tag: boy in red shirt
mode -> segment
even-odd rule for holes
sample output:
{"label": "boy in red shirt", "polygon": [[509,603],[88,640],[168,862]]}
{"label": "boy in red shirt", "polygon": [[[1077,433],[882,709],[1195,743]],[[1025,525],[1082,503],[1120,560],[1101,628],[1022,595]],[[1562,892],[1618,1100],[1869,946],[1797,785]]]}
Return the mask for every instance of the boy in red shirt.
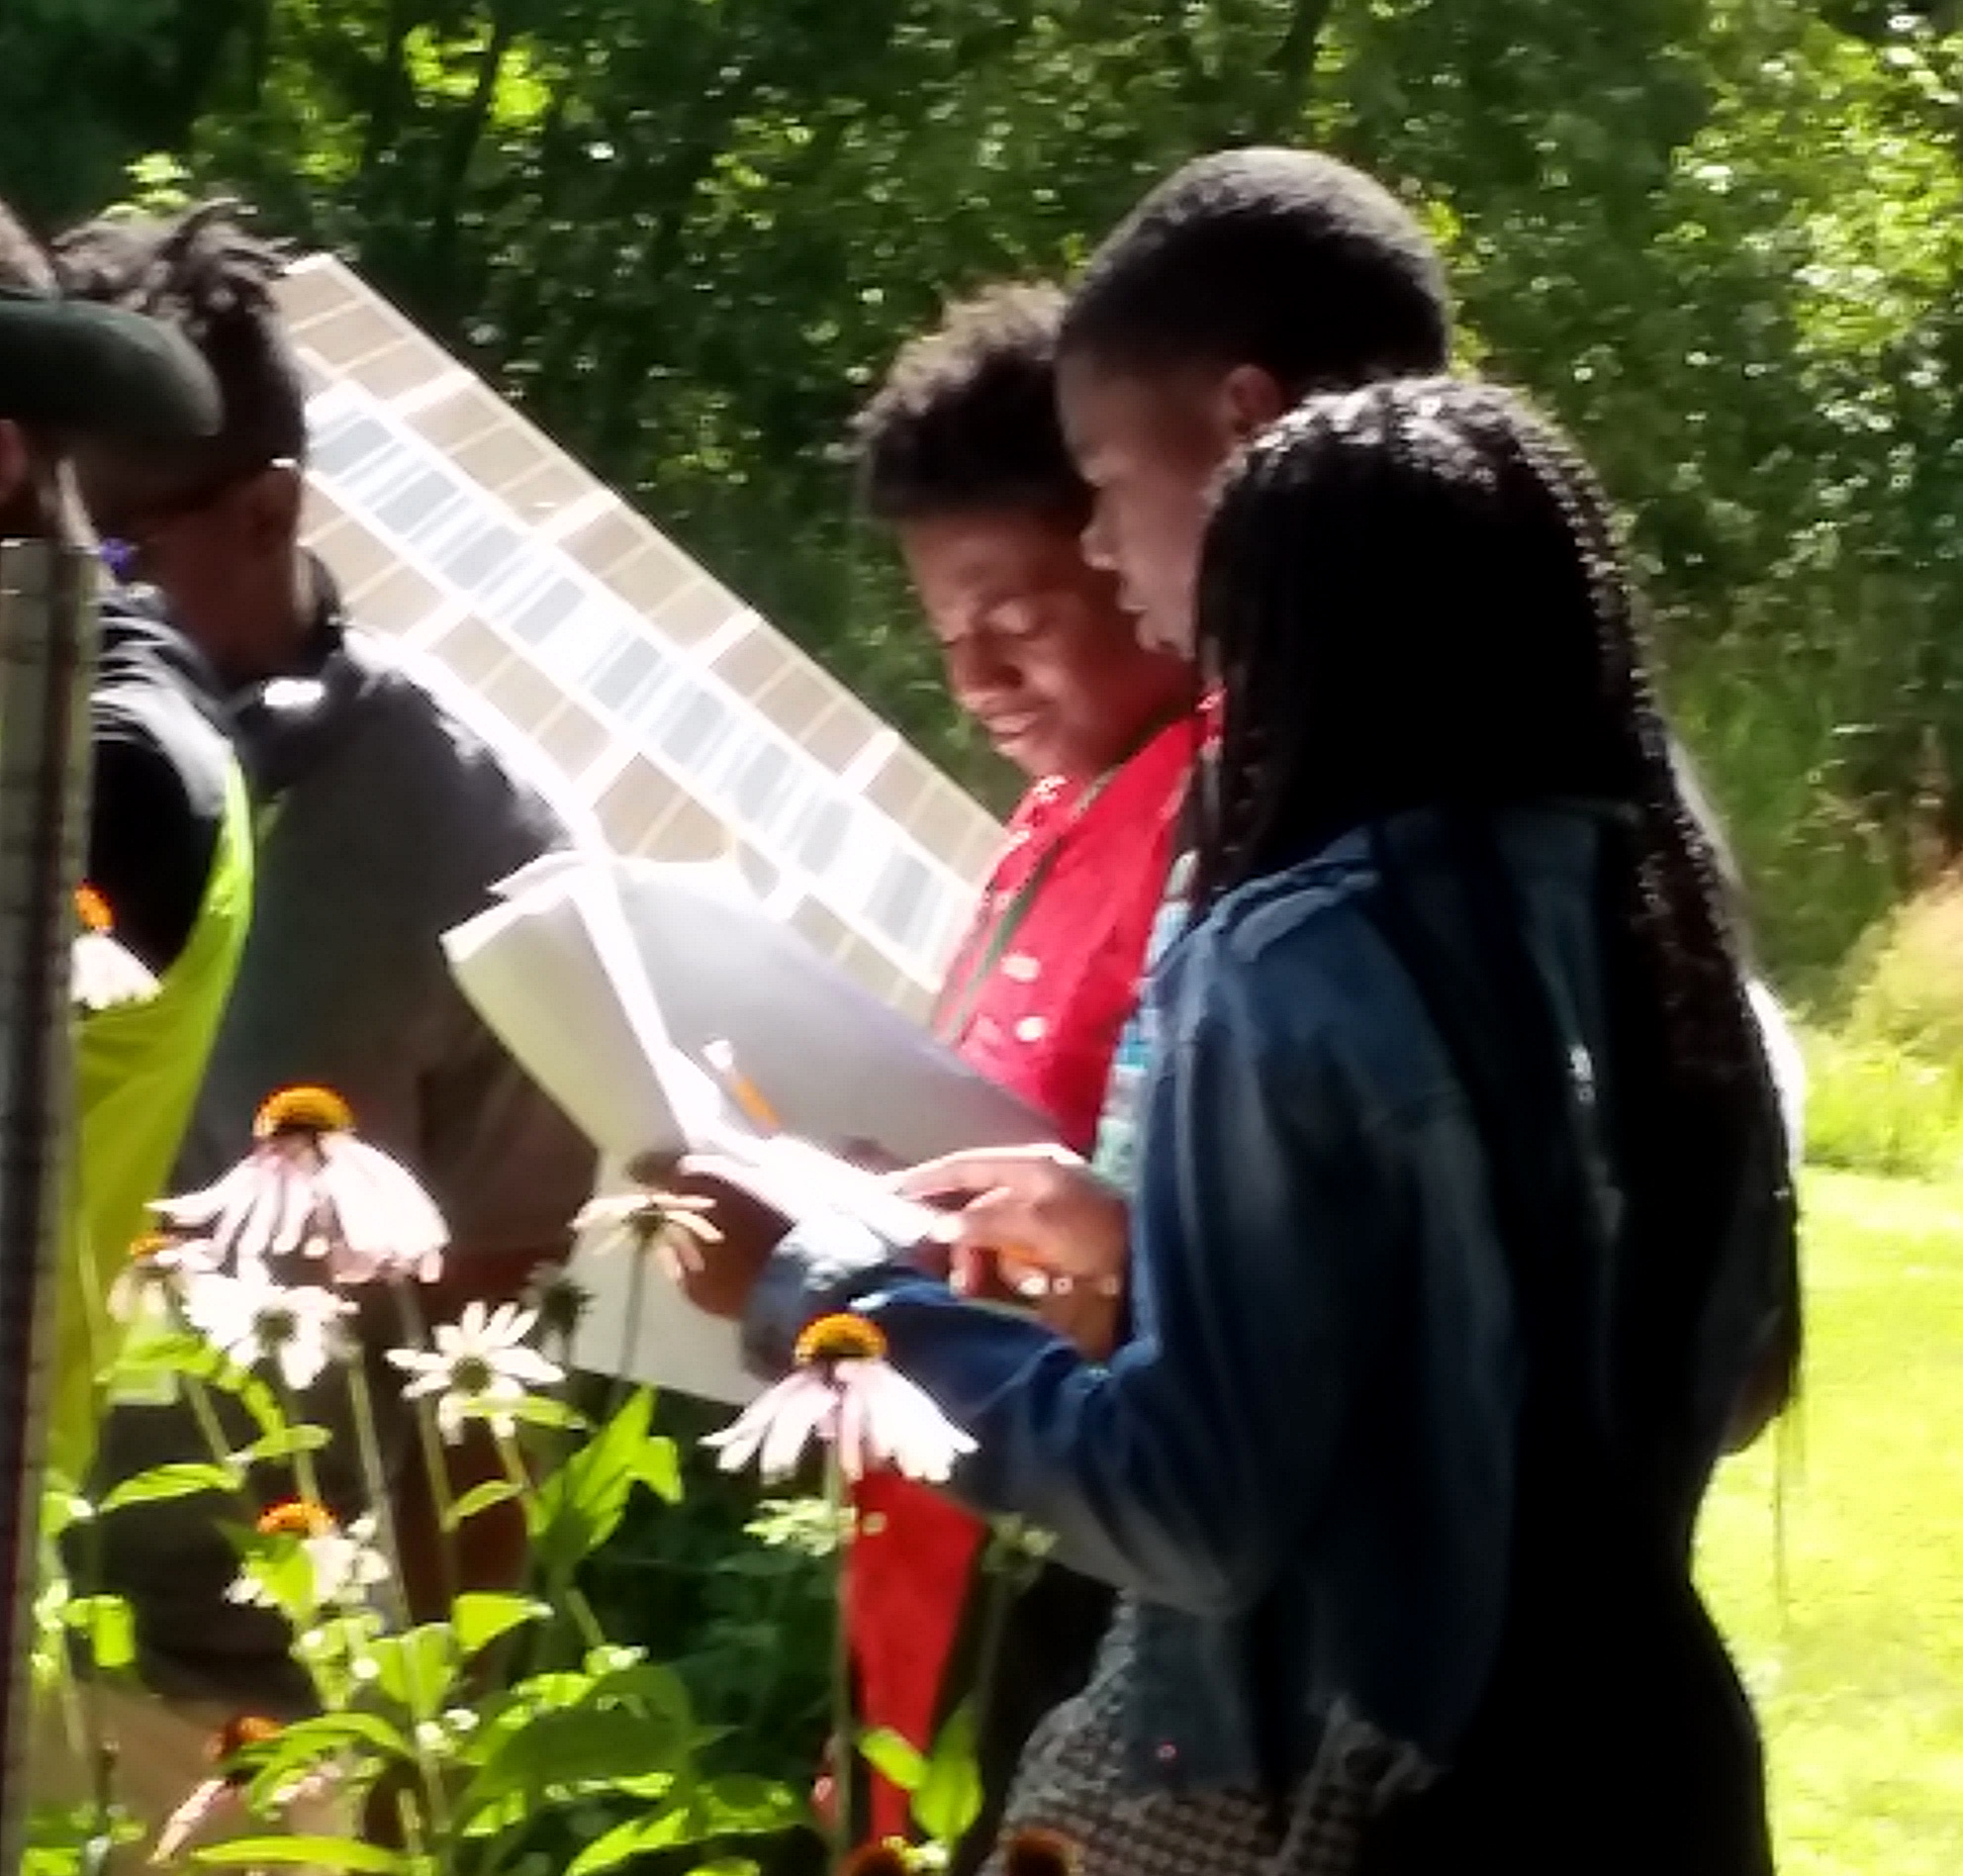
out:
{"label": "boy in red shirt", "polygon": [[[973,1065],[1049,1116],[1067,1146],[1090,1149],[1118,1036],[1135,1002],[1147,937],[1159,903],[1195,742],[1195,682],[1183,659],[1143,646],[1110,576],[1087,565],[1079,546],[1091,496],[1074,468],[1056,417],[1053,352],[1063,300],[1047,288],[999,288],[949,310],[941,329],[905,347],[856,425],[862,498],[873,516],[890,525],[944,658],[952,696],[1031,782],[941,990],[935,1026]],[[863,1485],[848,1586],[852,1648],[864,1723],[892,1729],[924,1750],[966,1687],[963,1629],[983,1529],[948,1502],[891,1474]],[[1018,1600],[990,1677],[981,1753],[991,1804],[958,1870],[986,1848],[1002,1784],[1035,1721],[1081,1686],[1109,1611],[1107,1590],[1051,1569]],[[1049,1299],[1045,1313],[1098,1353],[1115,1334],[1117,1302],[1092,1292]],[[870,1835],[904,1833],[906,1797],[876,1780]]]}

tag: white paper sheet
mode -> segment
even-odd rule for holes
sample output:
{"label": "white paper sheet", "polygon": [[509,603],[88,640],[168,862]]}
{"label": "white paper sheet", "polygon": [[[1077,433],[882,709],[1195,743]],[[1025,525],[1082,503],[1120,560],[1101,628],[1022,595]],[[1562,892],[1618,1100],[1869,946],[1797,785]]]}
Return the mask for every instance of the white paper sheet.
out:
{"label": "white paper sheet", "polygon": [[[901,1165],[964,1147],[1022,1144],[1054,1138],[1039,1117],[868,991],[761,906],[733,866],[553,856],[504,884],[500,903],[443,940],[463,992],[522,1065],[615,1166],[645,1154],[712,1153],[735,1163],[757,1195],[794,1218],[820,1209],[851,1212],[897,1243],[920,1237],[933,1216],[835,1155],[868,1144]],[[635,1338],[637,1377],[725,1400],[746,1397],[731,1331],[695,1311],[664,1279],[649,1284],[646,1316]],[[582,1257],[575,1269],[613,1320],[612,1332],[584,1335],[575,1353],[582,1365],[618,1366],[625,1272]],[[771,1111],[775,1131],[766,1134],[727,1097],[727,1081],[707,1067],[718,1045]]]}

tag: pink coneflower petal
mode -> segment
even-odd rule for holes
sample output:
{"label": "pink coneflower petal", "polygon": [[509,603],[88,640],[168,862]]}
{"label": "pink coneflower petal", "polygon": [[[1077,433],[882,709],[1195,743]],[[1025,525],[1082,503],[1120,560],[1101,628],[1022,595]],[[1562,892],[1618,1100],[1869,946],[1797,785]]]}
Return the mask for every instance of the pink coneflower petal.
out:
{"label": "pink coneflower petal", "polygon": [[871,1452],[877,1436],[873,1427],[866,1392],[852,1384],[850,1378],[843,1370],[864,1364],[842,1362],[833,1382],[837,1400],[836,1447],[841,1470],[846,1479],[856,1484],[866,1472],[868,1456],[879,1456]]}
{"label": "pink coneflower petal", "polygon": [[841,1473],[855,1482],[871,1467],[889,1462],[910,1478],[945,1483],[957,1459],[977,1450],[975,1442],[950,1422],[931,1397],[884,1360],[885,1339],[877,1326],[857,1316],[834,1316],[809,1326],[797,1343],[798,1366],[745,1411],[736,1422],[704,1443],[718,1454],[722,1469],[739,1470],[754,1458],[767,1480],[792,1472],[812,1440],[833,1444]]}
{"label": "pink coneflower petal", "polygon": [[229,1810],[243,1810],[242,1801],[235,1787],[228,1779],[216,1778],[202,1782],[171,1815],[163,1826],[149,1859],[153,1866],[163,1867],[171,1864],[213,1819]]}
{"label": "pink coneflower petal", "polygon": [[884,1361],[861,1363],[849,1386],[864,1399],[873,1457],[890,1462],[907,1477],[932,1483],[945,1483],[957,1459],[976,1451],[976,1441],[956,1427],[927,1393],[889,1364]]}

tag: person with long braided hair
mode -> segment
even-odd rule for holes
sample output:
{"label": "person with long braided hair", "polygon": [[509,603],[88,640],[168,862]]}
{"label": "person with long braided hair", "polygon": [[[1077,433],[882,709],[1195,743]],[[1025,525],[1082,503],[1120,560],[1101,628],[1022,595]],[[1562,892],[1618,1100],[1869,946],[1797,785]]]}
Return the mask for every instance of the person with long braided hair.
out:
{"label": "person with long braided hair", "polygon": [[1760,1754],[1750,1708],[1690,1579],[1695,1517],[1720,1454],[1793,1392],[1797,1367],[1798,1253],[1785,1135],[1708,843],[1683,802],[1607,503],[1572,448],[1511,394],[1488,385],[1420,378],[1310,398],[1245,448],[1219,492],[1196,586],[1196,656],[1221,695],[1221,746],[1197,812],[1195,918],[1150,986],[1160,1031],[1129,1203],[1082,1185],[1048,1237],[1061,1262],[1107,1230],[1129,1240],[1136,1339],[1101,1365],[1041,1326],[959,1299],[901,1249],[838,1220],[806,1220],[781,1244],[750,1298],[745,1333],[759,1366],[781,1365],[808,1321],[849,1308],[880,1326],[889,1358],[979,1442],[953,1481],[966,1503],[1054,1532],[1060,1559],[1119,1586],[1122,1606],[1090,1687],[1041,1728],[1024,1759],[1006,1822],[1074,1841],[1083,1876],[1432,1876],[1487,1868],[1524,1876],[1761,1876],[1770,1869]]}

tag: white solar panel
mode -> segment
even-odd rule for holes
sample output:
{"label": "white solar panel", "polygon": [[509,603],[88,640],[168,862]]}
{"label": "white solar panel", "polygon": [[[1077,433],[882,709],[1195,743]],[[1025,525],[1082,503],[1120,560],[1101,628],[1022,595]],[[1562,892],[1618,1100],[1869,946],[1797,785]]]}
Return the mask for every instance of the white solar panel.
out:
{"label": "white solar panel", "polygon": [[[288,304],[314,384],[312,476],[326,516],[317,541],[331,565],[337,550],[379,568],[349,592],[354,617],[406,568],[415,576],[383,624],[447,668],[533,745],[578,744],[578,763],[558,765],[572,791],[591,806],[632,798],[647,827],[612,825],[615,843],[659,853],[668,819],[655,788],[615,789],[626,772],[658,774],[737,837],[753,872],[789,913],[813,900],[835,918],[841,956],[881,992],[916,1008],[936,982],[973,897],[973,880],[998,833],[992,820],[740,602],[626,510],[336,263],[318,259],[295,270]],[[867,792],[920,804],[901,817],[885,811]]]}

